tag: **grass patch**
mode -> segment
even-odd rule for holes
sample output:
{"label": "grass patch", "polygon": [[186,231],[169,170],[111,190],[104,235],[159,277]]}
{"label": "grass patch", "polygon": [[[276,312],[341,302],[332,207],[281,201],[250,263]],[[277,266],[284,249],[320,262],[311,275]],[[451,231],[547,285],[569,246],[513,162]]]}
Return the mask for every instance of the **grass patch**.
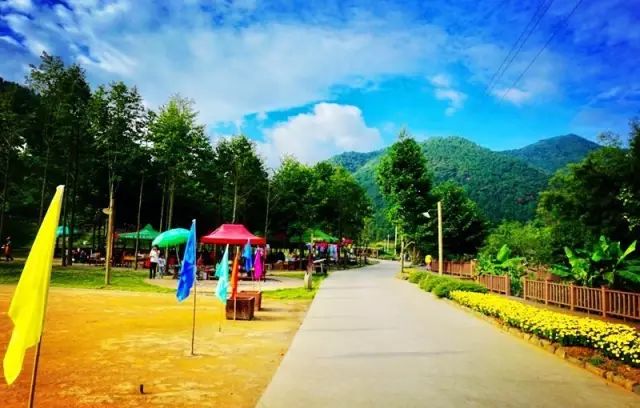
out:
{"label": "grass patch", "polygon": [[284,300],[299,300],[303,299],[310,300],[314,298],[321,283],[327,276],[321,275],[313,275],[312,278],[313,285],[311,290],[308,290],[303,287],[303,282],[301,282],[301,287],[291,288],[287,288],[264,291],[262,295],[266,298]]}
{"label": "grass patch", "polygon": [[[149,284],[144,281],[148,276],[148,271],[144,270],[135,270],[119,268],[112,268],[112,274],[111,285],[107,286],[104,283],[104,269],[100,267],[90,267],[78,265],[69,267],[54,266],[52,271],[51,286],[58,287],[134,291],[143,292],[170,293],[176,290]],[[7,264],[0,264],[0,284],[16,284],[19,280],[24,264],[18,263],[9,263]]]}

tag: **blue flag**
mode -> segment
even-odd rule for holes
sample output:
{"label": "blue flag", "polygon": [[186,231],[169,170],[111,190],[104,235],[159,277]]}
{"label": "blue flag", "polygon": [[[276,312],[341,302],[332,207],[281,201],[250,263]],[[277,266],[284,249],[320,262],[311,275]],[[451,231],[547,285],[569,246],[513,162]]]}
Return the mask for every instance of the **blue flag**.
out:
{"label": "blue flag", "polygon": [[180,277],[176,295],[178,300],[182,301],[188,297],[195,280],[197,267],[196,262],[196,220],[193,219],[188,238],[180,271]]}
{"label": "blue flag", "polygon": [[249,274],[251,270],[253,267],[253,252],[249,240],[247,240],[247,242],[243,250],[244,265],[245,271]]}
{"label": "blue flag", "polygon": [[224,304],[226,305],[228,293],[229,279],[229,254],[228,256],[229,245],[227,245],[222,259],[216,268],[216,276],[219,278],[215,292],[216,297]]}

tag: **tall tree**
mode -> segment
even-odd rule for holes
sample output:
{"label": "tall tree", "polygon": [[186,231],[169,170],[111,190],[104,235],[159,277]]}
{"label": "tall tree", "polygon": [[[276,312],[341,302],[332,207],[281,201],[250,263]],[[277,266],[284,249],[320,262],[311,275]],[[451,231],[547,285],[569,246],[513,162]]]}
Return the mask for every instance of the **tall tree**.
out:
{"label": "tall tree", "polygon": [[[255,226],[260,225],[265,204],[265,192],[267,188],[267,175],[263,161],[257,154],[255,143],[251,141],[244,135],[238,135],[228,139],[221,139],[215,147],[217,170],[226,176],[231,200],[229,220],[233,223],[240,220],[245,223]],[[251,217],[252,214],[260,214],[259,218]]]}
{"label": "tall tree", "polygon": [[197,113],[193,108],[193,101],[176,95],[170,99],[168,103],[160,108],[157,114],[150,123],[150,133],[153,144],[153,153],[156,159],[166,171],[167,186],[169,199],[167,218],[167,229],[172,227],[176,189],[179,185],[194,169],[194,163],[199,163],[201,155],[211,151],[211,146],[204,132],[204,126],[196,123]]}
{"label": "tall tree", "polygon": [[[444,243],[444,252],[451,257],[457,257],[472,256],[476,254],[478,248],[482,245],[486,232],[487,221],[475,202],[469,198],[463,188],[454,182],[448,181],[436,186],[433,191],[433,195],[437,200],[442,202],[443,210],[443,234],[445,238]],[[435,217],[430,219],[431,230],[437,228]]]}
{"label": "tall tree", "polygon": [[427,227],[425,218],[422,214],[435,206],[435,201],[431,194],[432,180],[427,168],[427,163],[419,144],[403,129],[398,136],[398,140],[390,147],[382,158],[377,169],[376,180],[386,201],[389,205],[388,216],[392,224],[398,226],[401,232],[403,247],[411,242],[420,248],[424,248],[429,238],[434,236],[433,232]]}

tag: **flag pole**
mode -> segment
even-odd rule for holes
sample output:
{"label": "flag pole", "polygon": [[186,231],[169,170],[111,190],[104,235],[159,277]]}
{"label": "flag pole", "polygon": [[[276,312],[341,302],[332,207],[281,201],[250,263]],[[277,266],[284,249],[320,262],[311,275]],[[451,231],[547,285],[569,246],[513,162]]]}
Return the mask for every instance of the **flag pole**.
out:
{"label": "flag pole", "polygon": [[[40,338],[37,344],[35,353],[34,358],[34,364],[32,372],[32,376],[31,380],[29,396],[28,408],[33,408],[35,400],[37,378],[41,348],[42,340],[46,318],[46,313],[48,302],[49,291],[50,287],[51,273],[51,269],[49,269],[49,276],[46,282],[45,294]],[[59,222],[59,215],[56,223]],[[43,226],[41,224],[40,228]],[[31,254],[29,252],[29,257]]]}
{"label": "flag pole", "polygon": [[32,375],[30,387],[29,397],[28,408],[33,408],[34,404],[36,389],[37,374],[38,370],[39,360],[41,348],[42,335],[41,333],[41,338],[37,345],[34,358],[34,366],[32,371]]}
{"label": "flag pole", "polygon": [[197,286],[197,274],[196,277],[194,281],[193,312],[192,332],[191,347],[191,356],[195,355],[194,350],[195,329],[196,317],[196,308]]}

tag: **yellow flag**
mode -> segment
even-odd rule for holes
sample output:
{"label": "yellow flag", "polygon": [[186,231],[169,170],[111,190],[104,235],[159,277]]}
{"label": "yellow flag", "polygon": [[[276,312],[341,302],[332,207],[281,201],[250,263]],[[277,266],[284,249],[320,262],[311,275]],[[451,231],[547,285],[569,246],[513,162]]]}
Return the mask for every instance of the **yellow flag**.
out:
{"label": "yellow flag", "polygon": [[3,361],[4,374],[7,384],[12,384],[21,372],[25,353],[27,349],[36,345],[40,340],[43,326],[56,238],[56,230],[58,225],[61,208],[64,186],[58,186],[47,212],[38,232],[26,262],[18,284],[11,302],[8,314],[15,326]]}

